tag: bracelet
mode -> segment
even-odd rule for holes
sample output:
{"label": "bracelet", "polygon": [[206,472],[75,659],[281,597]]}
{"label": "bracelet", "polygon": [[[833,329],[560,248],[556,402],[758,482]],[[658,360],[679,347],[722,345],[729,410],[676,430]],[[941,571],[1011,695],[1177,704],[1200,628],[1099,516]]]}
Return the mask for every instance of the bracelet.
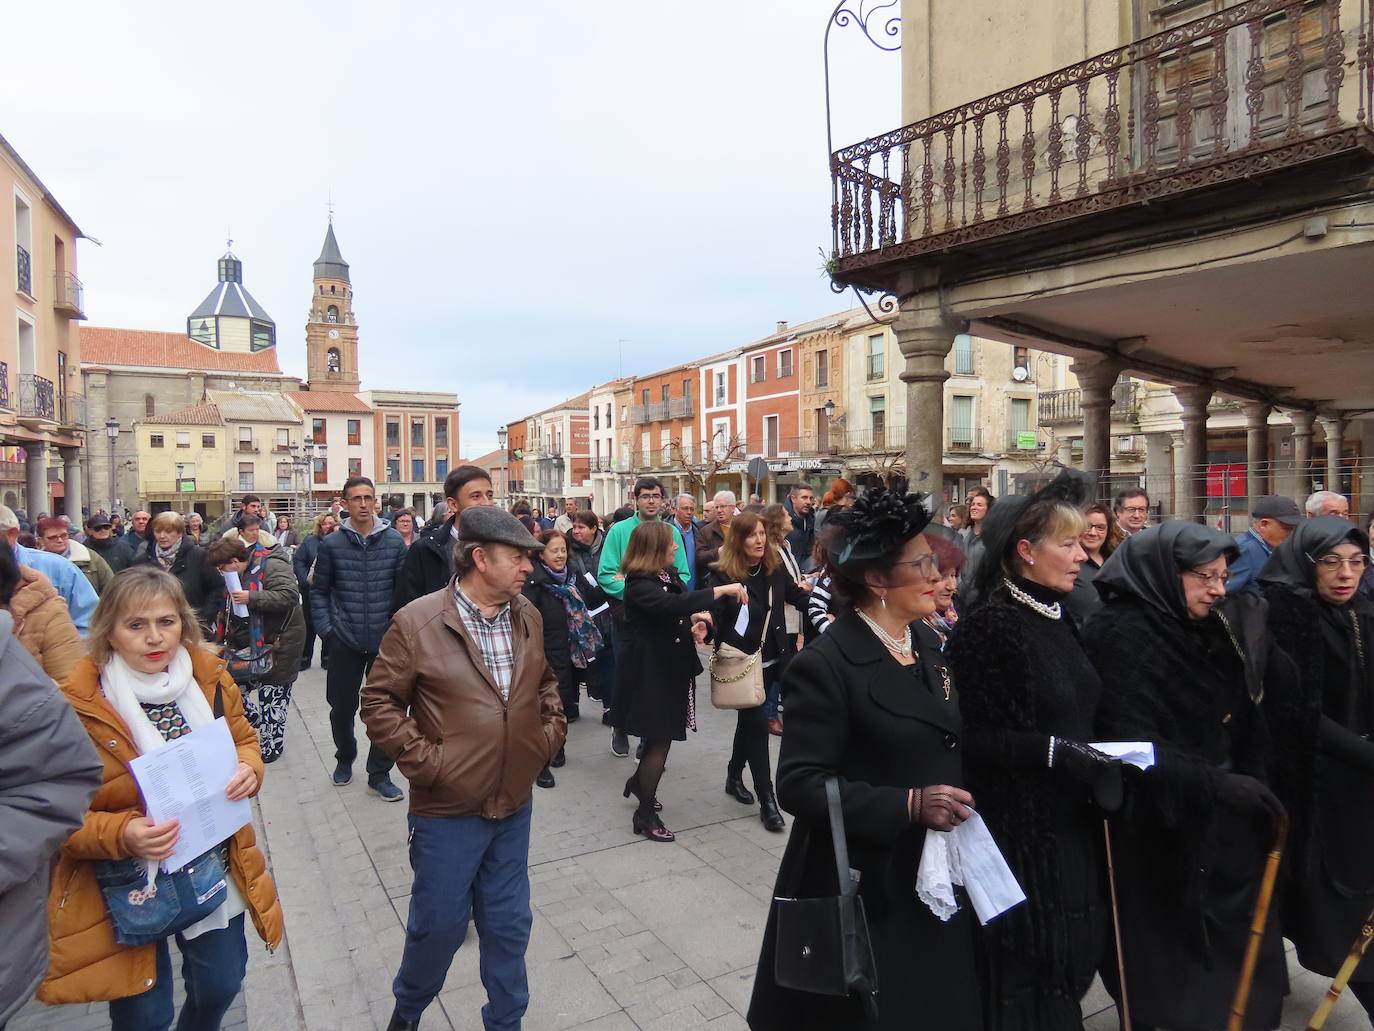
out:
{"label": "bracelet", "polygon": [[919,817],[921,809],[921,804],[923,796],[923,789],[914,788],[909,790],[908,802],[909,822],[915,824],[919,821]]}
{"label": "bracelet", "polygon": [[1048,768],[1053,768],[1056,746],[1056,739],[1053,735],[1049,737],[1048,756],[1048,760],[1047,764]]}

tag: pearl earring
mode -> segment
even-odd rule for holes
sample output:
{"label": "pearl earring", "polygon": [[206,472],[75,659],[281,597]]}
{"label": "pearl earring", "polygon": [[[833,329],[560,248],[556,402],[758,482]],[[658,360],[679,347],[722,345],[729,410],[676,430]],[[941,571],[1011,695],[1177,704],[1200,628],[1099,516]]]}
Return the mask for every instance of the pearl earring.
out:
{"label": "pearl earring", "polygon": [[886,603],[885,594],[880,596],[880,604],[883,609],[886,610]]}
{"label": "pearl earring", "polygon": [[1028,562],[1029,565],[1032,566],[1035,564],[1034,559],[1029,559]]}

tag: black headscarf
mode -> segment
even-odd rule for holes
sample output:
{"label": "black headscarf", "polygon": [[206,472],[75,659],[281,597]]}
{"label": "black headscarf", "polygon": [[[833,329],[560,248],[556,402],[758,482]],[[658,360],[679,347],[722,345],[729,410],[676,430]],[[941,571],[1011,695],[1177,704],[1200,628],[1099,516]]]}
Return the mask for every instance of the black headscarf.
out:
{"label": "black headscarf", "polygon": [[1127,537],[1105,562],[1092,583],[1106,601],[1116,594],[1134,596],[1168,616],[1178,619],[1188,619],[1187,606],[1180,573],[1225,555],[1230,562],[1239,554],[1234,537],[1221,531],[1190,521],[1172,520]]}
{"label": "black headscarf", "polygon": [[1272,554],[1258,576],[1259,582],[1280,584],[1300,595],[1312,597],[1316,590],[1315,560],[1331,552],[1339,545],[1349,543],[1357,545],[1363,554],[1368,554],[1370,541],[1366,533],[1343,517],[1331,515],[1305,520]]}

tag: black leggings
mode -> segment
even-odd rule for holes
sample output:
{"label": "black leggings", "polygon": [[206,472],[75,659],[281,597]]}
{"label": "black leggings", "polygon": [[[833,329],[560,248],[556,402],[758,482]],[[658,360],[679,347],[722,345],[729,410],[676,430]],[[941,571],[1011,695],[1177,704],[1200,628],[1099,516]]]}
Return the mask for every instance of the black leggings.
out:
{"label": "black leggings", "polygon": [[[751,773],[755,794],[761,797],[771,797],[773,792],[771,776],[769,745],[768,719],[765,706],[737,710],[737,723],[734,736],[732,753],[727,769],[730,777],[741,777],[747,763]],[[771,689],[775,678],[776,664],[763,670],[765,692]]]}

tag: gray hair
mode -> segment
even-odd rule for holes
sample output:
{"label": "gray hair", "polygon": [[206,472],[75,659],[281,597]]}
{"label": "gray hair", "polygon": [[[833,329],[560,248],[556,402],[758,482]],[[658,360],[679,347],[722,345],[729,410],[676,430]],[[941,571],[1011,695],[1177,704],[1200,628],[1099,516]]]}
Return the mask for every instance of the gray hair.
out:
{"label": "gray hair", "polygon": [[0,533],[7,533],[13,529],[17,530],[21,527],[17,516],[13,509],[9,508],[8,506],[0,505]]}
{"label": "gray hair", "polygon": [[[1305,512],[1310,517],[1317,516],[1326,504],[1333,501],[1346,501],[1347,499],[1342,495],[1329,490],[1320,490],[1310,495],[1305,502]],[[1,517],[0,519],[0,529],[6,528]]]}
{"label": "gray hair", "polygon": [[696,500],[695,495],[685,492],[678,495],[674,498],[674,508],[678,507],[684,498],[691,501],[695,504]]}
{"label": "gray hair", "polygon": [[732,507],[736,506],[737,502],[737,498],[734,492],[727,490],[717,492],[712,499],[718,506],[723,500]]}

